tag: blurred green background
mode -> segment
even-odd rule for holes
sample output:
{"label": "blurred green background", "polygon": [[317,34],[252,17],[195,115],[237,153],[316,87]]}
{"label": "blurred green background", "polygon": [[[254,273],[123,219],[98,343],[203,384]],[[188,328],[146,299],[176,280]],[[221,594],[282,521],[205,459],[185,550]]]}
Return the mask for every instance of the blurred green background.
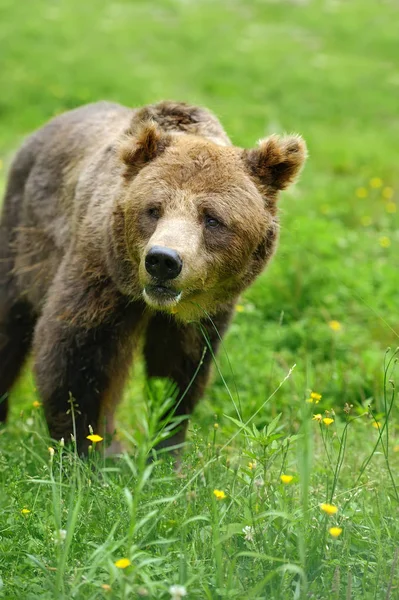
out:
{"label": "blurred green background", "polygon": [[[264,415],[281,409],[295,417],[298,404],[312,388],[324,393],[321,408],[342,408],[345,402],[380,407],[381,375],[385,348],[398,344],[399,319],[398,304],[398,141],[399,137],[398,94],[399,90],[398,3],[394,0],[251,0],[165,0],[157,1],[53,0],[0,0],[0,130],[1,186],[12,155],[26,135],[56,114],[93,100],[110,99],[133,107],[169,98],[207,106],[217,114],[235,144],[248,147],[271,132],[299,131],[307,140],[310,158],[299,184],[281,199],[281,245],[272,265],[244,297],[219,360],[228,385],[239,392],[245,417],[261,405],[295,362],[297,366],[289,382],[278,393]],[[212,423],[214,415],[233,411],[223,383],[217,378],[198,410],[199,424]],[[32,387],[28,376],[15,393],[15,411],[31,399]],[[129,392],[137,400],[142,392],[142,378],[138,377]],[[129,419],[130,411],[126,403],[122,409]]]}

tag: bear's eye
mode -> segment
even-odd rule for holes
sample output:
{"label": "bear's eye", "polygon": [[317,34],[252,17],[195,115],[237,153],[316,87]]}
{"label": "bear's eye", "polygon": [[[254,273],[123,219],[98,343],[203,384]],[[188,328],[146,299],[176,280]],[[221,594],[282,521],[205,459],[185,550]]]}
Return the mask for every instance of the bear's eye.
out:
{"label": "bear's eye", "polygon": [[160,218],[160,209],[157,207],[149,207],[147,211],[148,216],[156,220]]}
{"label": "bear's eye", "polygon": [[205,224],[207,228],[211,228],[213,229],[221,226],[222,224],[218,219],[211,215],[205,215]]}

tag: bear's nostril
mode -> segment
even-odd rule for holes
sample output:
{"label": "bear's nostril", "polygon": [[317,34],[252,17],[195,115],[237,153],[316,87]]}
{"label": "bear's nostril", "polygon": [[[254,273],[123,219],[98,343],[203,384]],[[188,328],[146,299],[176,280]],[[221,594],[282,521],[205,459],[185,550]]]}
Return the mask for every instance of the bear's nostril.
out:
{"label": "bear's nostril", "polygon": [[182,259],[176,251],[170,248],[158,246],[153,246],[148,252],[145,259],[145,266],[148,273],[153,277],[159,281],[162,281],[170,279],[175,279],[180,273],[182,269]]}
{"label": "bear's nostril", "polygon": [[169,259],[166,259],[165,262],[166,265],[169,270],[173,270],[175,266],[175,263]]}
{"label": "bear's nostril", "polygon": [[158,258],[153,256],[149,258],[148,263],[149,265],[153,267],[156,266],[158,262]]}

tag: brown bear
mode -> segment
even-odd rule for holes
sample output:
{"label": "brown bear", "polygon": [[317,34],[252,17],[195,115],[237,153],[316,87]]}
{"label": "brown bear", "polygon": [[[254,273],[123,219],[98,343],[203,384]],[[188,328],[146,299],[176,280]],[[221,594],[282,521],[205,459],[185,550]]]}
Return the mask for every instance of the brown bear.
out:
{"label": "brown bear", "polygon": [[103,101],[82,107],[58,116],[27,139],[14,160],[9,177],[0,226],[0,419],[6,420],[7,397],[29,350],[33,350],[35,375],[52,439],[71,438],[70,397],[76,402],[76,442],[81,453],[87,452],[89,425],[98,433],[104,421],[108,432],[114,432],[114,410],[121,396],[138,339],[144,337],[144,357],[148,377],[167,377],[174,381],[185,398],[176,407],[176,415],[188,414],[203,393],[213,356],[208,346],[215,351],[229,323],[238,295],[258,276],[274,252],[278,237],[277,194],[293,182],[306,158],[305,142],[298,136],[272,136],[260,142],[257,148],[246,150],[234,147],[217,119],[208,110],[183,103],[163,102],[135,110]]}

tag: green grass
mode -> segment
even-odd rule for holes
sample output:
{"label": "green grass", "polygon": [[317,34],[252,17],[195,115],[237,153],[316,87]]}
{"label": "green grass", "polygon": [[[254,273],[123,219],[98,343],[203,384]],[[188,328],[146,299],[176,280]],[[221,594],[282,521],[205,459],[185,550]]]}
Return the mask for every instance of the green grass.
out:
{"label": "green grass", "polygon": [[[250,146],[269,132],[299,131],[308,142],[310,157],[298,187],[281,198],[281,244],[273,264],[245,295],[220,355],[213,382],[190,422],[190,439],[179,475],[165,455],[148,467],[145,453],[150,452],[167,390],[159,385],[149,395],[138,360],[119,417],[129,454],[114,462],[105,462],[101,450],[83,464],[70,449],[57,447],[51,461],[41,410],[32,407],[36,394],[29,369],[13,392],[11,421],[0,433],[0,599],[170,598],[170,585],[185,585],[188,599],[395,599],[399,593],[398,477],[399,473],[397,393],[387,379],[395,380],[393,365],[383,368],[398,343],[399,319],[398,305],[399,177],[397,168],[399,59],[397,40],[398,6],[396,0],[221,1],[162,0],[158,2],[87,0],[17,2],[0,0],[0,179],[2,188],[10,159],[25,135],[59,112],[103,97],[133,106],[170,98],[202,104],[216,111],[236,145]],[[334,422],[329,428],[312,420],[312,414],[334,409]],[[327,500],[340,508],[336,516],[327,517],[318,506]],[[317,407],[305,402],[312,390],[323,394]],[[124,556],[133,563],[123,571],[113,564]],[[333,524],[343,528],[337,540],[328,531]],[[290,485],[280,482],[281,473],[295,476]],[[223,490],[227,497],[217,501],[213,489]],[[378,188],[369,183],[374,177],[383,180]],[[331,320],[340,322],[339,331],[331,329]],[[349,416],[344,410],[346,403],[353,406]],[[374,418],[383,425],[372,427]]]}

